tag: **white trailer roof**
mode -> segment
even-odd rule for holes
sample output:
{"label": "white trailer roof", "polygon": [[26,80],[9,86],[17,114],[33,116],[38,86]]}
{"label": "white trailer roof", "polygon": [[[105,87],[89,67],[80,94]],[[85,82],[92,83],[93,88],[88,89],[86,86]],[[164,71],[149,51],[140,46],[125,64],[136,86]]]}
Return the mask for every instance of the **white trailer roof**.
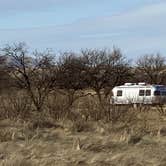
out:
{"label": "white trailer roof", "polygon": [[135,83],[125,83],[124,85],[113,87],[116,88],[148,88],[163,89],[164,88],[165,90],[166,86],[164,85],[154,85],[143,83],[137,83],[139,84]]}

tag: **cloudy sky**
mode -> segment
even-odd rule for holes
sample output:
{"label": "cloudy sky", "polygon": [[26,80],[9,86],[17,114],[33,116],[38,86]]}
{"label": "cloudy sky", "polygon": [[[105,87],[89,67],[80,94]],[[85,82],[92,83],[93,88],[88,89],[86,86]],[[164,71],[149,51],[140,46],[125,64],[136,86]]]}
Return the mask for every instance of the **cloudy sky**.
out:
{"label": "cloudy sky", "polygon": [[51,48],[57,51],[68,51],[70,50],[77,51],[83,48],[111,48],[114,46],[121,48],[121,49],[127,57],[134,58],[145,53],[154,53],[159,52],[164,55],[166,55],[166,9],[166,0],[0,0],[0,45],[3,46],[3,44],[23,41],[27,43],[29,47],[34,49],[36,48],[41,50],[45,48]]}

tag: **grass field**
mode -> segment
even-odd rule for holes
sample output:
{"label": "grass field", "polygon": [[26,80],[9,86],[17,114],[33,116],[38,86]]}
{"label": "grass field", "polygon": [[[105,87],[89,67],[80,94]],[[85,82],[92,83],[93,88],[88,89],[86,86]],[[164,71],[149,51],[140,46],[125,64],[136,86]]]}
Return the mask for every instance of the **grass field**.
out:
{"label": "grass field", "polygon": [[157,112],[151,112],[140,112],[136,115],[137,117],[131,125],[126,126],[121,122],[115,124],[107,123],[100,121],[88,121],[85,123],[68,121],[70,120],[56,122],[56,123],[50,121],[45,123],[42,127],[42,123],[37,127],[33,120],[30,122],[24,122],[21,120],[14,121],[8,119],[0,121],[0,166],[53,166],[102,166],[166,166],[166,128],[164,127],[166,123],[164,117],[160,118]]}

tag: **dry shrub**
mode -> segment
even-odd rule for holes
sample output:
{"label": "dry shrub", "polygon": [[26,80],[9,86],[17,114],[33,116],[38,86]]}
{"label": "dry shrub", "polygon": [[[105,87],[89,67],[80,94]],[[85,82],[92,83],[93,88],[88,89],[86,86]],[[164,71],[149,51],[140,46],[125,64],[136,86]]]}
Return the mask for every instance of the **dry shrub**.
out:
{"label": "dry shrub", "polygon": [[41,113],[35,112],[37,113],[32,115],[34,116],[31,116],[31,120],[30,118],[27,124],[28,124],[28,127],[26,128],[30,128],[29,129],[34,131],[35,130],[39,128],[51,128],[56,127],[54,128],[60,127],[60,126],[56,124],[54,119],[52,118],[46,113],[45,112]]}
{"label": "dry shrub", "polygon": [[[49,96],[45,105],[45,109],[47,113],[48,112],[50,117],[57,121],[61,121],[67,119],[72,120],[70,121],[74,121],[76,120],[84,117],[85,120],[86,118],[86,112],[85,114],[80,111],[80,107],[79,103],[80,101],[78,100],[82,94],[81,92],[76,94],[74,94],[72,101],[73,102],[69,102],[69,98],[66,94],[61,91],[61,93],[59,92],[54,92],[50,95]],[[83,109],[84,110],[83,112],[87,111],[85,110],[87,109]],[[89,117],[89,112],[88,115]]]}
{"label": "dry shrub", "polygon": [[82,116],[82,118],[83,116],[85,120],[93,120],[97,121],[103,119],[104,117],[104,109],[100,107],[100,102],[99,104],[98,100],[96,96],[89,96],[91,95],[88,96],[84,98],[80,99],[79,104],[79,110]]}
{"label": "dry shrub", "polygon": [[136,115],[138,112],[133,109],[132,108],[131,106],[119,105],[114,105],[110,103],[110,100],[104,99],[103,100],[102,104],[98,102],[98,100],[96,96],[89,96],[79,100],[79,111],[84,119],[87,120],[92,120],[97,121],[102,120],[106,122],[110,122],[113,124],[120,122],[123,122],[128,123],[135,120],[136,116]]}
{"label": "dry shrub", "polygon": [[55,124],[45,120],[36,120],[34,121],[33,121],[30,127],[30,128],[34,130],[34,129],[41,128],[48,128],[57,127]]}
{"label": "dry shrub", "polygon": [[124,113],[122,118],[121,116],[121,121],[123,122],[128,126],[130,126],[134,124],[138,121],[138,117],[137,117],[139,113],[140,112],[136,111],[133,107],[128,106],[128,108],[127,108],[125,113]]}
{"label": "dry shrub", "polygon": [[51,94],[48,98],[46,102],[45,109],[46,107],[46,109],[49,113],[52,118],[56,120],[60,120],[65,119],[65,116],[66,118],[69,111],[67,108],[68,108],[67,105],[67,100],[66,96],[59,93],[58,93],[55,92]]}
{"label": "dry shrub", "polygon": [[166,116],[166,110],[165,105],[161,104],[162,105],[158,105],[157,104],[156,109],[160,115],[161,116]]}
{"label": "dry shrub", "polygon": [[[127,130],[132,130],[132,132],[138,133],[149,134],[153,131],[151,130],[156,130],[157,127],[158,129],[158,113],[152,110],[154,109],[150,106],[142,105],[137,108],[130,106],[126,107],[126,111],[125,109],[124,111],[124,115],[123,113],[121,117],[120,117],[118,121],[121,127],[124,128],[129,129]],[[124,105],[122,109],[124,109],[125,108]]]}
{"label": "dry shrub", "polygon": [[129,144],[135,144],[139,143],[142,139],[143,138],[139,135],[132,135],[128,141]]}
{"label": "dry shrub", "polygon": [[13,132],[12,134],[11,130],[4,129],[0,129],[0,142],[5,142],[13,140],[12,139],[12,136]]}
{"label": "dry shrub", "polygon": [[128,157],[124,162],[124,166],[128,165],[129,166],[143,166],[143,164],[139,161],[138,160],[136,157]]}
{"label": "dry shrub", "polygon": [[32,164],[32,162],[25,159],[21,156],[17,156],[17,157],[9,159],[7,159],[2,162],[1,162],[0,166],[34,166],[34,164]]}
{"label": "dry shrub", "polygon": [[89,151],[97,153],[99,153],[103,152],[108,153],[113,151],[114,153],[116,152],[120,152],[121,150],[121,152],[126,150],[128,146],[129,145],[125,143],[127,142],[123,142],[116,139],[115,142],[112,138],[112,136],[103,137],[99,137],[95,136],[91,138],[93,139],[92,140],[88,137],[81,141],[82,143],[82,149],[85,151]]}
{"label": "dry shrub", "polygon": [[135,123],[136,124],[132,124],[133,128],[135,128],[136,131],[145,135],[148,134],[150,134],[159,128],[160,125],[158,120],[158,116],[159,116],[157,112],[154,110],[153,110],[152,106],[145,106],[146,108],[145,110],[140,112],[136,110],[138,113],[137,112],[137,117]]}
{"label": "dry shrub", "polygon": [[77,161],[70,162],[69,165],[76,166],[89,166],[87,162],[85,161],[83,160],[85,159],[81,159]]}
{"label": "dry shrub", "polygon": [[1,104],[0,102],[1,110],[1,118],[14,119],[20,119],[18,118],[24,119],[28,118],[29,115],[31,110],[32,110],[31,100],[29,98],[25,93],[18,92],[17,94],[15,91],[15,95],[13,94],[6,94],[5,96],[1,96]]}
{"label": "dry shrub", "polygon": [[72,131],[75,132],[87,132],[92,131],[93,126],[92,125],[91,123],[87,122],[84,120],[80,120],[82,119],[74,121],[73,122],[71,128]]}
{"label": "dry shrub", "polygon": [[125,106],[111,105],[109,112],[109,121],[113,122],[111,123],[114,124],[124,119],[124,118],[128,111],[128,107],[126,108]]}
{"label": "dry shrub", "polygon": [[159,131],[160,132],[160,136],[166,136],[166,127],[161,127]]}
{"label": "dry shrub", "polygon": [[152,106],[148,104],[140,104],[142,103],[134,105],[133,104],[133,109],[134,107],[135,111],[140,112],[147,112],[151,111]]}

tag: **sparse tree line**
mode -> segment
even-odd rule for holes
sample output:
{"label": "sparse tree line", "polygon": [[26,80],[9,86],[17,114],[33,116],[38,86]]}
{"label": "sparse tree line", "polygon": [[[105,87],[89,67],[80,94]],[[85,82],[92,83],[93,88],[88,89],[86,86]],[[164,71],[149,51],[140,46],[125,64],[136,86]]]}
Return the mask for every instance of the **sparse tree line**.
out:
{"label": "sparse tree line", "polygon": [[[126,58],[118,48],[113,48],[112,50],[106,49],[86,49],[82,50],[78,53],[72,52],[67,52],[61,53],[57,56],[48,50],[41,52],[36,51],[30,54],[24,43],[20,43],[12,45],[7,45],[1,49],[0,64],[0,94],[2,98],[7,93],[9,93],[8,100],[12,95],[16,96],[19,93],[23,94],[23,98],[16,102],[15,101],[14,107],[18,108],[18,110],[23,111],[23,109],[28,110],[30,105],[36,112],[43,112],[46,108],[47,104],[50,113],[57,112],[53,110],[58,110],[60,114],[72,112],[72,107],[75,101],[79,100],[82,96],[86,98],[95,92],[100,108],[106,112],[111,109],[107,108],[111,95],[111,91],[114,86],[122,84],[126,82],[147,82],[153,84],[166,84],[166,64],[165,57],[159,54],[149,54],[139,57],[134,63]],[[5,108],[5,101],[2,106]],[[27,103],[30,103],[27,108]],[[61,99],[63,95],[65,98]],[[93,104],[94,108],[95,104]]]}

